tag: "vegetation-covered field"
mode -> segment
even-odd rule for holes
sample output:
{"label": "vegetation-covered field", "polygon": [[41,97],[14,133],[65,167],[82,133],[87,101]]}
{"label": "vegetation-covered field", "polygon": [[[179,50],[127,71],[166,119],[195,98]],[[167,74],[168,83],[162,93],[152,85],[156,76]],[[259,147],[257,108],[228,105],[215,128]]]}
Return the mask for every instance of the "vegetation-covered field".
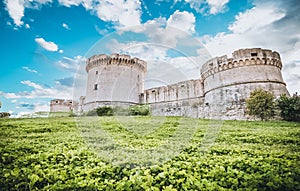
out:
{"label": "vegetation-covered field", "polygon": [[[69,117],[34,119],[0,119],[0,190],[300,190],[300,124],[288,122],[262,122],[228,121],[221,123],[214,123],[221,126],[220,131],[215,138],[215,143],[206,151],[203,146],[204,139],[209,139],[206,132],[210,132],[212,121],[204,120],[174,117],[163,118],[146,116],[133,118],[125,117],[117,119],[113,117],[85,117],[84,120],[89,121],[88,126]],[[145,150],[166,145],[166,141],[178,143],[176,149],[181,149],[180,154],[162,162],[142,163],[146,161],[124,161],[119,165],[115,165],[109,154],[122,149]],[[107,134],[114,141],[110,141],[103,133]],[[189,135],[191,139],[186,139]]]}

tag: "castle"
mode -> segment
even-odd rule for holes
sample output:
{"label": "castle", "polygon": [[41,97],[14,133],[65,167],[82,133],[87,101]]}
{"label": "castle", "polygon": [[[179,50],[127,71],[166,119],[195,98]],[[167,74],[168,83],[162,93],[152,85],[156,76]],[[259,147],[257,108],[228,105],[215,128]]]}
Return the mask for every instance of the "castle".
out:
{"label": "castle", "polygon": [[231,58],[225,56],[216,57],[208,61],[201,67],[199,79],[184,81],[174,84],[144,90],[144,80],[147,70],[147,63],[137,58],[132,58],[127,55],[118,54],[104,55],[96,55],[89,58],[86,63],[86,70],[88,74],[86,95],[81,97],[79,104],[80,111],[87,111],[99,107],[107,105],[126,107],[137,104],[149,104],[150,106],[152,115],[161,116],[184,116],[200,118],[242,119],[246,119],[245,108],[245,101],[249,96],[251,91],[260,88],[270,91],[276,96],[283,94],[289,94],[283,81],[281,71],[282,65],[279,53],[269,50],[258,48],[253,48],[249,49],[240,49],[233,52]]}

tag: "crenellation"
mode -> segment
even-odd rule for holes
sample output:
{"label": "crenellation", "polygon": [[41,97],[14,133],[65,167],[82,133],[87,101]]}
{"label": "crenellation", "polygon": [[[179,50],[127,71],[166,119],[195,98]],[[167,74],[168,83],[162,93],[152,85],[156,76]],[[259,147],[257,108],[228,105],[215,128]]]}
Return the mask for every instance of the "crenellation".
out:
{"label": "crenellation", "polygon": [[240,67],[252,65],[268,65],[275,66],[281,69],[282,68],[282,64],[281,62],[279,53],[270,50],[266,50],[258,48],[253,48],[255,49],[241,49],[236,51],[232,54],[233,58],[227,58],[227,56],[226,55],[219,57],[214,58],[208,61],[202,66],[201,71],[201,77],[204,79],[214,74],[225,70],[232,69],[238,67]]}
{"label": "crenellation", "polygon": [[93,56],[88,59],[87,60],[86,70],[87,72],[92,68],[97,67],[100,65],[123,65],[138,68],[138,69],[144,71],[142,72],[146,72],[147,68],[147,66],[146,62],[137,58],[131,58],[129,55],[119,54],[114,53],[109,56],[102,54]]}

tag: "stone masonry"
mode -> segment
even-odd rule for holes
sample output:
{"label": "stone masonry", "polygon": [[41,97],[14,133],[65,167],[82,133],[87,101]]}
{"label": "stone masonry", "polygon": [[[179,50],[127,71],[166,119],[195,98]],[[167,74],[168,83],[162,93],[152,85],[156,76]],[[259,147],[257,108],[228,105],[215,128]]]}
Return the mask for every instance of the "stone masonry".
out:
{"label": "stone masonry", "polygon": [[186,116],[200,118],[242,119],[249,118],[245,113],[245,101],[249,96],[251,91],[260,88],[270,91],[276,96],[283,94],[289,95],[282,77],[281,71],[282,65],[279,53],[269,50],[258,48],[252,48],[250,49],[241,49],[234,51],[231,58],[225,56],[216,57],[208,61],[200,68],[200,78],[181,82],[174,84],[144,90],[144,79],[147,69],[147,63],[137,58],[132,58],[128,55],[114,54],[109,56],[105,55],[95,55],[87,60],[86,69],[88,75],[86,95],[81,97],[79,107],[81,111],[86,111],[106,105],[110,105],[126,107],[137,104],[149,104],[150,106],[152,115],[163,116]]}

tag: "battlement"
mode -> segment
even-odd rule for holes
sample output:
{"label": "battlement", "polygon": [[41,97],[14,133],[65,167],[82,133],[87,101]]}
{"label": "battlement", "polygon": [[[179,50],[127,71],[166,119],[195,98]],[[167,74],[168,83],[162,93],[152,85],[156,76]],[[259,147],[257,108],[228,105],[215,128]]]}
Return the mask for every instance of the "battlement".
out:
{"label": "battlement", "polygon": [[225,55],[220,57],[216,57],[208,61],[202,66],[201,71],[201,76],[202,80],[206,79],[207,77],[219,72],[235,68],[240,67],[255,65],[271,65],[277,67],[281,69],[282,65],[279,53],[274,51],[265,49],[257,48],[253,48],[251,49],[241,49],[237,50],[232,53],[232,58],[227,58],[227,56]]}
{"label": "battlement", "polygon": [[102,54],[93,56],[87,59],[86,63],[86,70],[87,72],[92,68],[102,65],[122,65],[131,67],[135,67],[144,72],[144,74],[147,70],[147,63],[143,60],[136,58],[132,58],[128,55],[122,54],[118,54],[114,53],[109,56]]}

